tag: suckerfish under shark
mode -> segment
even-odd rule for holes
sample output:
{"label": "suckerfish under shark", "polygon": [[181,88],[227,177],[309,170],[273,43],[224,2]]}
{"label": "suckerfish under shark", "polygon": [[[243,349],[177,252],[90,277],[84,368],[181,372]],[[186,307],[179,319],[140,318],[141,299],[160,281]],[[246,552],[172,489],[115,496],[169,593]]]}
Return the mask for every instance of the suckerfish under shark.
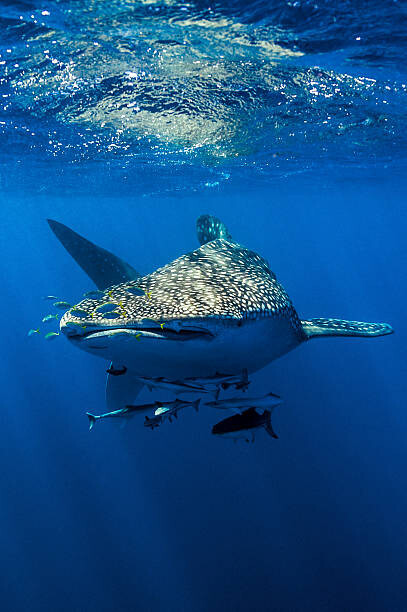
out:
{"label": "suckerfish under shark", "polygon": [[251,398],[243,396],[241,397],[227,398],[220,400],[219,399],[209,402],[205,402],[205,405],[209,407],[224,410],[232,410],[238,413],[240,413],[246,409],[255,408],[262,408],[271,410],[276,406],[282,403],[282,399],[277,395],[271,392],[261,397]]}
{"label": "suckerfish under shark", "polygon": [[245,370],[252,373],[312,338],[332,336],[374,337],[392,333],[392,327],[385,323],[368,323],[327,318],[300,319],[289,297],[264,258],[235,241],[224,224],[215,217],[203,214],[197,221],[197,235],[201,246],[143,277],[131,266],[118,257],[95,245],[61,223],[48,219],[50,227],[71,255],[99,288],[64,314],[60,322],[60,330],[74,346],[110,361],[117,367],[127,367],[128,373],[115,379],[113,391],[106,391],[115,399],[109,405],[116,407],[118,398],[136,394],[137,377],[155,378],[162,377],[171,380],[211,377],[222,371],[235,376]]}
{"label": "suckerfish under shark", "polygon": [[206,393],[211,391],[200,384],[194,384],[193,380],[188,381],[188,383],[185,383],[181,380],[168,380],[161,377],[157,378],[139,376],[138,378],[139,382],[143,383],[151,391],[156,388],[168,391],[176,394],[195,393]]}
{"label": "suckerfish under shark", "polygon": [[96,415],[89,412],[86,413],[88,417],[90,431],[93,427],[97,420],[109,418],[128,419],[138,414],[143,414],[154,411],[155,417],[161,417],[157,419],[157,424],[161,423],[164,418],[168,418],[171,420],[173,415],[176,419],[179,410],[188,406],[191,406],[198,410],[200,399],[191,402],[179,400],[178,398],[171,402],[163,402],[155,401],[154,403],[132,406],[134,405],[128,405],[121,409],[99,415]]}

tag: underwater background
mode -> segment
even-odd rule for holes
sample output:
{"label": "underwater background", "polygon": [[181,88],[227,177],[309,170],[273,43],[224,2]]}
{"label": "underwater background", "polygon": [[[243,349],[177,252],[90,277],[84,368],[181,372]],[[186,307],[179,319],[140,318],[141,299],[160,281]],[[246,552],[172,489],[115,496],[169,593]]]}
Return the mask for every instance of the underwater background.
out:
{"label": "underwater background", "polygon": [[[0,418],[0,608],[6,612],[57,610],[62,612],[149,611],[407,611],[406,365],[407,9],[406,1],[248,0],[178,2],[174,0],[3,0],[0,5],[0,139],[2,396]],[[149,431],[135,418],[123,429],[106,420],[89,433],[86,412],[104,412],[105,363],[72,347],[62,336],[46,343],[43,335],[58,328],[40,322],[52,309],[42,297],[48,293],[75,303],[94,286],[56,240],[45,219],[57,219],[147,273],[198,246],[194,222],[201,213],[215,214],[225,222],[235,239],[267,258],[302,318],[323,316],[391,323],[396,334],[381,338],[333,338],[309,342],[252,376],[250,394],[279,393],[285,402],[272,413],[278,441],[259,431],[254,444],[216,438],[210,432],[220,413],[184,411],[177,422]],[[27,337],[28,329],[40,327],[41,333]],[[149,391],[143,391],[139,401],[151,401]]]}

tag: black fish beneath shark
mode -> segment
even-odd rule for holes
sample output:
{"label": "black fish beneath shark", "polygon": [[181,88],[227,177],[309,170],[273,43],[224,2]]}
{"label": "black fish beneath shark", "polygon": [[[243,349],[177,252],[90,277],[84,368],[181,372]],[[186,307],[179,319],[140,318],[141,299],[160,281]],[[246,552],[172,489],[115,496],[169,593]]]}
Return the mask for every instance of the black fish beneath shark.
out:
{"label": "black fish beneath shark", "polygon": [[[259,429],[264,428],[267,433],[273,438],[278,439],[277,435],[272,428],[271,419],[271,411],[265,410],[261,415],[255,410],[257,409],[253,407],[239,414],[235,414],[221,421],[212,427],[212,433],[216,435],[234,437],[244,437],[248,442],[247,433]],[[252,441],[254,441],[254,436],[252,436]]]}

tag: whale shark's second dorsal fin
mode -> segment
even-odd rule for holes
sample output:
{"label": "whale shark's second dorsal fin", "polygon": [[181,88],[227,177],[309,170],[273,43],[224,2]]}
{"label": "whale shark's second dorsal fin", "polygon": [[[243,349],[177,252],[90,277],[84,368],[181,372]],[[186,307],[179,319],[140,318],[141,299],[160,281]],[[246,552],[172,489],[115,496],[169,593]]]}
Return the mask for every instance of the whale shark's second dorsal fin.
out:
{"label": "whale shark's second dorsal fin", "polygon": [[128,264],[115,255],[89,241],[63,224],[48,218],[48,224],[58,239],[73,258],[89,277],[91,278],[98,288],[102,290],[112,285],[139,278],[141,275]]}
{"label": "whale shark's second dorsal fin", "polygon": [[196,222],[196,226],[198,239],[201,245],[220,238],[225,240],[234,241],[226,226],[216,217],[209,215],[201,215]]}

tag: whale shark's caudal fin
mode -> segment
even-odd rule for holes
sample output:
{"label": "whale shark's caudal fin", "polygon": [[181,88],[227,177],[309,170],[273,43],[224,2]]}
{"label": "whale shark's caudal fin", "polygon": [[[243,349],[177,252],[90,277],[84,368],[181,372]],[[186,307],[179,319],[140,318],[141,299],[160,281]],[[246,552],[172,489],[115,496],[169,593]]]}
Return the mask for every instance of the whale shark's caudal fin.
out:
{"label": "whale shark's caudal fin", "polygon": [[99,289],[103,290],[112,285],[139,278],[141,276],[131,266],[110,252],[94,244],[78,234],[63,224],[48,218],[48,224],[58,239],[73,258],[84,271],[93,281]]}
{"label": "whale shark's caudal fin", "polygon": [[214,240],[221,238],[226,240],[233,241],[232,237],[225,225],[216,217],[209,215],[201,215],[198,219],[196,223],[197,234],[200,245],[202,245]]}
{"label": "whale shark's caudal fin", "polygon": [[361,337],[380,336],[393,333],[393,329],[389,324],[383,323],[369,323],[336,319],[315,318],[313,319],[301,321],[303,329],[308,339],[315,337],[326,336],[348,336]]}

